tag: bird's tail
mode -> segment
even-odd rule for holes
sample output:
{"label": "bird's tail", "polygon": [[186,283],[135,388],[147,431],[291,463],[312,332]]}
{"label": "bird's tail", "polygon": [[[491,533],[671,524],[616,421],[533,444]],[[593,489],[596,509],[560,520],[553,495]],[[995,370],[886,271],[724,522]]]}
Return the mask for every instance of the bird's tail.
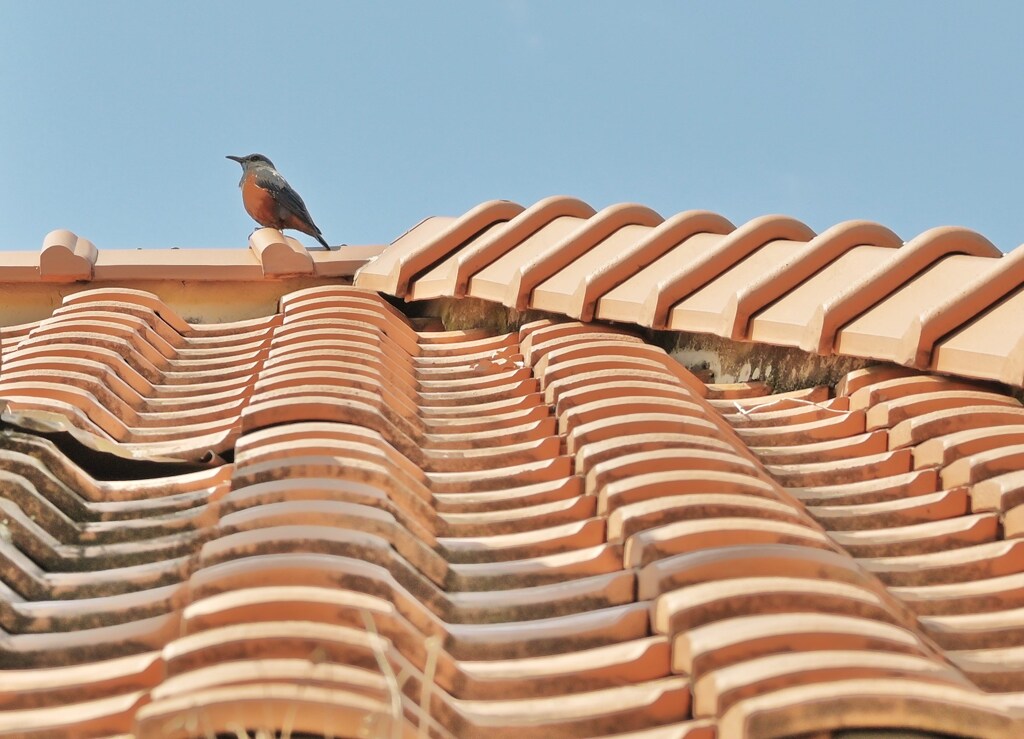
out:
{"label": "bird's tail", "polygon": [[318,233],[315,237],[320,244],[328,251],[331,251],[331,247],[329,245],[322,236]]}

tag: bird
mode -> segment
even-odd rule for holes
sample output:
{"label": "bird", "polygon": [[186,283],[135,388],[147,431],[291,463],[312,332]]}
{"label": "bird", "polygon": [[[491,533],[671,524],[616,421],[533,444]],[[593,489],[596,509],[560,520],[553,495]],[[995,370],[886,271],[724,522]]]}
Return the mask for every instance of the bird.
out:
{"label": "bird", "polygon": [[327,250],[331,250],[309,213],[304,201],[277,170],[269,158],[261,154],[255,153],[245,156],[229,155],[225,158],[238,162],[242,166],[243,173],[239,183],[242,193],[243,204],[248,214],[261,226],[282,229],[287,228],[296,230],[313,237]]}

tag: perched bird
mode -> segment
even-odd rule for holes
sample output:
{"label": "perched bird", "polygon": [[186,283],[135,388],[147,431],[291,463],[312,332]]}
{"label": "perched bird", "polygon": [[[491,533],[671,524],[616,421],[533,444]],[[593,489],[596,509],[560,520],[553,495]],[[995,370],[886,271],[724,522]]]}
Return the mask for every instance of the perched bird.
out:
{"label": "perched bird", "polygon": [[227,155],[227,158],[239,163],[244,171],[239,184],[245,209],[252,218],[262,226],[280,229],[287,228],[297,230],[315,238],[326,250],[331,248],[322,236],[322,232],[314,223],[303,200],[276,169],[271,161],[263,154],[251,154],[243,157]]}

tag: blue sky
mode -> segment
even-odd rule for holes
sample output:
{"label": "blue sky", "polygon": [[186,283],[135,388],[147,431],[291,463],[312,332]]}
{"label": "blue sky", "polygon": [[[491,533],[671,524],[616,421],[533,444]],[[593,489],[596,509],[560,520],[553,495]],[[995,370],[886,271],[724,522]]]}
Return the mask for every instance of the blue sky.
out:
{"label": "blue sky", "polygon": [[1024,8],[1020,3],[864,2],[711,3],[653,2],[265,2],[0,2],[0,205],[0,249],[38,250],[47,231],[67,227],[102,248],[243,246],[253,225],[240,205],[237,165],[223,156],[258,151],[270,156],[303,197],[330,243],[387,243],[427,215],[456,215],[485,200],[504,197],[527,205],[550,194],[574,194],[597,208],[623,200],[643,203],[665,215],[705,207],[738,222],[773,211],[798,217],[818,231],[849,217],[878,220],[908,239],[932,226],[955,224],[979,230],[1005,251],[1024,241],[1024,153],[1024,57],[1020,42]]}

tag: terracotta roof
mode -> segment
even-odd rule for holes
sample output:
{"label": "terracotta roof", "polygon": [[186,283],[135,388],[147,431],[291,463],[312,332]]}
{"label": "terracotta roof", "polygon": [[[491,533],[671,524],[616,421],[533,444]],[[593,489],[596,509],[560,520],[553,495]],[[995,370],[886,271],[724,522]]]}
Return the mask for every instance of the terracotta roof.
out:
{"label": "terracotta roof", "polygon": [[[189,325],[156,295],[131,288],[82,289],[40,322],[4,330],[0,385],[5,425],[0,453],[3,648],[0,652],[0,734],[186,736],[232,733],[240,727],[342,735],[384,735],[487,736],[781,737],[853,727],[897,727],[987,737],[1017,737],[1024,727],[1020,615],[1024,606],[1023,493],[1024,410],[1016,400],[979,386],[886,365],[851,373],[838,386],[774,395],[761,383],[708,386],[643,338],[601,323],[535,321],[507,334],[419,329],[372,290],[328,284],[288,293],[273,315],[228,325]],[[157,460],[133,475],[125,459]]]}
{"label": "terracotta roof", "polygon": [[[843,223],[819,235],[795,220],[771,215],[737,227],[711,212],[686,212],[668,219],[636,204],[595,211],[576,199],[552,198],[528,208],[502,201],[483,204],[460,218],[428,218],[390,245],[311,253],[271,228],[254,232],[248,251],[102,251],[67,231],[50,234],[40,255],[3,255],[0,271],[0,736],[204,736],[262,730],[305,735],[418,736],[822,737],[849,728],[894,728],[983,737],[1016,737],[1024,733],[1024,548],[1024,406],[986,379],[1024,385],[1016,307],[1020,250],[1003,257],[982,237],[962,229],[934,229],[906,243],[878,224]],[[776,394],[765,382],[706,383],[651,341],[652,327],[885,361],[831,382]],[[411,318],[378,293],[414,300],[475,298],[522,312],[509,329],[446,330],[436,319]]]}
{"label": "terracotta roof", "polygon": [[0,283],[54,283],[92,281],[169,279],[199,281],[245,280],[250,282],[287,276],[348,277],[360,266],[383,250],[384,246],[347,246],[331,251],[309,251],[298,241],[274,229],[264,228],[252,232],[247,249],[174,249],[100,250],[90,241],[66,230],[54,230],[46,236],[40,252],[0,253]]}
{"label": "terracotta roof", "polygon": [[520,310],[535,309],[583,320],[615,321],[651,328],[713,334],[731,339],[802,348],[810,352],[881,360],[926,370],[1024,386],[1024,323],[1016,319],[1024,309],[1024,246],[1005,256],[981,235],[962,228],[941,226],[905,242],[885,226],[861,221],[844,222],[817,234],[800,222],[784,216],[763,216],[737,227],[718,214],[690,210],[665,219],[643,205],[617,204],[597,212],[584,202],[568,197],[551,197],[527,208],[508,201],[489,201],[456,218],[436,217],[422,221],[357,273],[355,285],[412,300],[446,297],[476,297]]}

